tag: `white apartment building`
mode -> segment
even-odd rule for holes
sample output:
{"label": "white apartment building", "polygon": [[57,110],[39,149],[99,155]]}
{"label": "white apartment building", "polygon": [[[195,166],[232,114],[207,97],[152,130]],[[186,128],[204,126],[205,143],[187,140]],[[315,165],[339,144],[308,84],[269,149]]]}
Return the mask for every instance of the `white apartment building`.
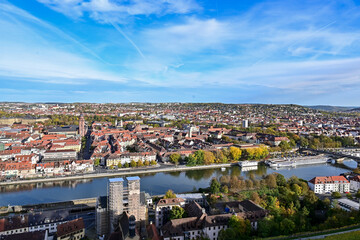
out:
{"label": "white apartment building", "polygon": [[310,189],[316,193],[321,194],[335,192],[346,193],[350,191],[350,182],[343,176],[326,176],[324,177],[315,177],[308,182]]}
{"label": "white apartment building", "polygon": [[161,228],[169,219],[169,216],[170,212],[174,206],[183,207],[185,206],[185,200],[181,198],[172,198],[170,199],[162,199],[156,204],[155,215],[155,223],[157,228]]}
{"label": "white apartment building", "polygon": [[360,176],[352,176],[354,177],[350,177],[350,189],[356,191],[358,191],[360,188]]}

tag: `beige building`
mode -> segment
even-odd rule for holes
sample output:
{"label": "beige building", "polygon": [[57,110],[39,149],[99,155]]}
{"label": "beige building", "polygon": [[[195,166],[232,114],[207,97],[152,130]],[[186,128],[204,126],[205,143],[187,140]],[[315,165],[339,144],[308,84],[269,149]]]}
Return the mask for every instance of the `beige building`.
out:
{"label": "beige building", "polygon": [[110,155],[106,160],[106,166],[108,167],[113,166],[117,166],[119,163],[123,165],[127,163],[130,164],[131,161],[136,161],[134,162],[142,161],[146,161],[146,160],[150,162],[154,160],[155,162],[156,158],[156,154],[153,152],[136,152],[134,153],[126,153],[119,155]]}

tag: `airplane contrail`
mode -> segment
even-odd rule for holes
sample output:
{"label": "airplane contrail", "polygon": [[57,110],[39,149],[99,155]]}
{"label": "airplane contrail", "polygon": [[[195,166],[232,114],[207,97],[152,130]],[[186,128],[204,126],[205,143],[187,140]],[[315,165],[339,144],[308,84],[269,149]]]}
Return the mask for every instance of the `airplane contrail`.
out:
{"label": "airplane contrail", "polygon": [[122,34],[123,37],[129,41],[131,45],[135,48],[141,57],[145,60],[147,60],[146,58],[138,46],[126,35],[118,25],[112,22],[110,22],[113,27],[121,34]]}
{"label": "airplane contrail", "polygon": [[105,64],[110,65],[115,65],[106,61],[98,55],[92,50],[88,47],[83,44],[73,37],[54,26],[36,17],[24,10],[16,7],[9,3],[5,1],[0,1],[0,10],[6,12],[11,15],[15,14],[25,18],[34,22],[45,28],[46,28],[63,38],[69,40],[82,48],[83,50],[99,60]]}

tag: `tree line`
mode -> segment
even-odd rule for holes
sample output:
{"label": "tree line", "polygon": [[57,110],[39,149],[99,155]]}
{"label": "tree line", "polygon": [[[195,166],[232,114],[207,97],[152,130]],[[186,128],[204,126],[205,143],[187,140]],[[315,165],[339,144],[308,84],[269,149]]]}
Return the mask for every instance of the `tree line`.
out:
{"label": "tree line", "polygon": [[242,149],[232,146],[232,147],[214,151],[198,150],[188,156],[183,158],[179,153],[174,153],[169,156],[169,161],[177,165],[183,160],[187,166],[206,165],[217,163],[226,163],[239,161],[246,160],[258,160],[263,159],[267,157],[269,153],[266,147],[262,146],[255,148]]}

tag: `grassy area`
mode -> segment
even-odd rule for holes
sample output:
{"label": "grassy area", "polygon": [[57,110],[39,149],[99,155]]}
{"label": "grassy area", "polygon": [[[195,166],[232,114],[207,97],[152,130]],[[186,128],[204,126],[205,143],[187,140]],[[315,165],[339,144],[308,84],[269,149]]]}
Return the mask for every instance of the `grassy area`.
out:
{"label": "grassy area", "polygon": [[355,231],[353,232],[352,232],[330,236],[323,238],[326,240],[339,240],[337,239],[346,240],[356,240],[360,238],[360,231]]}
{"label": "grassy area", "polygon": [[[335,229],[330,229],[322,231],[314,232],[300,233],[290,236],[276,236],[262,239],[265,240],[293,240],[301,238],[311,237],[324,235],[334,233],[346,231],[354,229],[358,229],[360,226],[358,225],[353,225],[351,226],[347,226]],[[347,238],[341,238],[340,236],[347,234],[347,233],[343,234],[340,234],[332,236],[330,236],[335,238],[330,238],[330,240],[336,239],[347,240]],[[358,234],[358,238],[350,238],[350,240],[355,239],[360,239]],[[360,231],[355,231],[354,233],[359,233]],[[350,234],[354,232],[352,232],[348,233]],[[329,238],[324,238],[327,239]]]}

